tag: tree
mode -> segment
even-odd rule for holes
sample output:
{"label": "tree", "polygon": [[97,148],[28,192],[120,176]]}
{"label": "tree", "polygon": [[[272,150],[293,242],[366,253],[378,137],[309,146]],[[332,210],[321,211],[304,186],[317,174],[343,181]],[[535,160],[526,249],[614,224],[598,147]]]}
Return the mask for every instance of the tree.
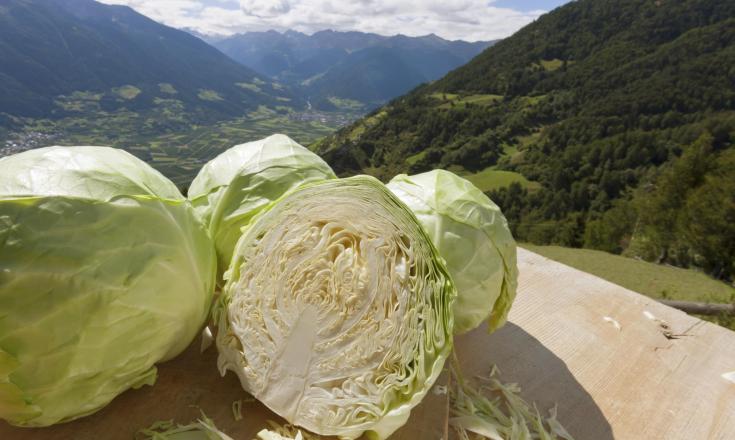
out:
{"label": "tree", "polygon": [[732,280],[735,275],[735,151],[731,150],[725,154],[725,160],[721,161],[716,172],[708,176],[703,185],[693,191],[687,199],[680,220],[680,230],[686,243],[697,255],[702,261],[702,266],[711,274],[716,277]]}

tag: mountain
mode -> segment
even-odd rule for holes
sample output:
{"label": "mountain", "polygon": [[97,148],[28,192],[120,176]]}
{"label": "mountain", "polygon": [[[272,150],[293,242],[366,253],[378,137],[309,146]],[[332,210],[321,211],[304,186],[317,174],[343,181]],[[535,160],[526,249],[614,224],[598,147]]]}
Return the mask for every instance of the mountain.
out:
{"label": "mountain", "polygon": [[228,38],[228,35],[216,34],[206,34],[189,27],[182,27],[180,29],[204,41],[210,45],[214,43]]}
{"label": "mountain", "polygon": [[296,31],[279,32],[271,30],[266,32],[250,32],[210,42],[224,53],[242,64],[274,79],[289,84],[303,86],[316,107],[326,109],[338,108],[342,100],[358,101],[373,107],[408,91],[422,82],[428,82],[436,79],[473,58],[494,42],[479,42],[449,41],[432,34],[421,37],[411,37],[400,35],[388,37],[370,33],[355,32],[319,31],[310,36]]}
{"label": "mountain", "polygon": [[417,172],[443,166],[465,175],[499,202],[520,241],[591,247],[682,266],[696,265],[725,280],[735,277],[735,43],[735,3],[710,0],[577,0],[550,12],[436,82],[418,88],[313,146],[343,175],[363,171],[387,179],[400,172]]}
{"label": "mountain", "polygon": [[412,64],[410,59],[396,50],[382,47],[371,47],[348,55],[346,59],[336,64],[307,85],[308,94],[322,106],[329,105],[329,101],[325,102],[317,97],[335,97],[367,103],[374,103],[385,102],[428,80],[416,64]]}
{"label": "mountain", "polygon": [[265,77],[233,61],[214,48],[185,32],[159,24],[125,6],[106,5],[90,0],[3,0],[0,8],[0,113],[29,117],[60,117],[80,111],[73,105],[65,105],[65,97],[74,96],[97,102],[101,110],[110,111],[123,108],[137,110],[153,108],[163,101],[180,105],[186,110],[200,112],[203,117],[211,118],[240,115],[261,105],[282,103],[279,97],[297,102],[294,97]]}

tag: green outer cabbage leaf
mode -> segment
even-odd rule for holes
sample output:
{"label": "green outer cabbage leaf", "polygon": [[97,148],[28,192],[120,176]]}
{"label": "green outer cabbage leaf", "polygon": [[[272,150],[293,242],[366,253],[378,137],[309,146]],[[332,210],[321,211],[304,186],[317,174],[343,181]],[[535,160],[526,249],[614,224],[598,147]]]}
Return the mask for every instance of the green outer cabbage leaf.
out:
{"label": "green outer cabbage leaf", "polygon": [[212,242],[188,202],[170,181],[143,162],[121,150],[102,147],[48,147],[0,159],[0,418],[19,426],[45,426],[77,418],[97,411],[126,389],[154,383],[156,376],[155,363],[172,358],[185,349],[197,334],[206,319],[213,294],[217,263]]}
{"label": "green outer cabbage leaf", "polygon": [[452,346],[452,302],[457,294],[441,258],[411,211],[378,180],[364,175],[302,186],[271,205],[257,217],[239,240],[227,275],[228,281],[213,314],[218,327],[217,342],[220,372],[235,371],[245,389],[288,422],[318,434],[354,438],[366,432],[373,438],[386,438],[407,421],[411,409],[418,404],[439,375]]}
{"label": "green outer cabbage leaf", "polygon": [[460,334],[477,327],[481,322],[489,317],[489,330],[493,331],[504,324],[516,294],[518,273],[516,259],[516,245],[502,212],[487,196],[470,182],[448,171],[435,170],[413,176],[399,175],[392,179],[386,186],[413,211],[444,259],[457,288],[458,296],[454,304],[455,334]]}
{"label": "green outer cabbage leaf", "polygon": [[229,264],[235,245],[242,234],[241,229],[247,225],[257,213],[289,191],[305,183],[319,181],[336,177],[330,166],[317,155],[297,143],[285,135],[277,134],[260,140],[235,146],[227,150],[206,164],[193,181],[188,192],[188,197],[207,226],[214,240],[218,256],[219,273],[222,274]]}

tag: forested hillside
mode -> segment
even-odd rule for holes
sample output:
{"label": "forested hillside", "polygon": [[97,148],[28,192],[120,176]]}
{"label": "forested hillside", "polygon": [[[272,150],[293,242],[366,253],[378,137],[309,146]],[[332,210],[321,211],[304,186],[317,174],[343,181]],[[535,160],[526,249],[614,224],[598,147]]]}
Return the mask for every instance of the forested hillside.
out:
{"label": "forested hillside", "polygon": [[[735,176],[732,145],[735,138],[735,3],[710,0],[618,0],[614,1],[578,0],[551,12],[442,79],[418,89],[313,146],[341,173],[367,172],[387,179],[400,172],[417,172],[436,167],[450,168],[468,176],[496,199],[507,214],[514,232],[521,240],[598,248],[685,266],[696,265],[721,278],[731,279],[735,273]],[[516,176],[500,183],[499,176]]]}

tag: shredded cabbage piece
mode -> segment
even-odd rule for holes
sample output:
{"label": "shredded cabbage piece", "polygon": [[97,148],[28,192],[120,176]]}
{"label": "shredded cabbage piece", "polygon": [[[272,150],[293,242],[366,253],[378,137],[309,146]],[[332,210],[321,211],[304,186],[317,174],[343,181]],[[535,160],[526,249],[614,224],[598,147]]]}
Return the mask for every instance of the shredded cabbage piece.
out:
{"label": "shredded cabbage piece", "polygon": [[156,422],[148,428],[139,431],[139,435],[143,436],[143,440],[235,440],[216,427],[213,420],[206,416],[202,410],[201,417],[195,422],[185,425],[176,425],[172,420]]}
{"label": "shredded cabbage piece", "polygon": [[242,420],[242,407],[243,401],[241,400],[237,400],[232,403],[232,407],[233,417],[235,421],[239,421]]}
{"label": "shredded cabbage piece", "polygon": [[519,395],[521,389],[516,383],[504,384],[497,378],[499,371],[494,365],[488,378],[479,378],[483,384],[476,388],[471,386],[462,375],[456,356],[454,356],[451,368],[452,385],[450,390],[451,414],[450,424],[455,430],[461,440],[472,440],[480,438],[495,440],[575,440],[556,419],[557,407],[550,409],[548,417],[544,418],[534,404],[532,409]]}
{"label": "shredded cabbage piece", "polygon": [[[235,440],[217,428],[213,420],[202,411],[201,418],[195,422],[185,425],[177,425],[171,420],[155,421],[150,427],[140,430],[137,437],[141,437],[145,440]],[[268,419],[269,429],[263,429],[257,433],[257,440],[320,440],[320,437],[301,430],[289,424],[280,424]]]}
{"label": "shredded cabbage piece", "polygon": [[320,440],[320,437],[299,429],[292,425],[288,424],[281,425],[273,421],[269,420],[270,429],[262,429],[257,435],[259,440]]}
{"label": "shredded cabbage piece", "polygon": [[303,440],[303,437],[300,431],[298,431],[295,437],[288,437],[272,431],[268,430],[261,430],[257,435],[260,440]]}

